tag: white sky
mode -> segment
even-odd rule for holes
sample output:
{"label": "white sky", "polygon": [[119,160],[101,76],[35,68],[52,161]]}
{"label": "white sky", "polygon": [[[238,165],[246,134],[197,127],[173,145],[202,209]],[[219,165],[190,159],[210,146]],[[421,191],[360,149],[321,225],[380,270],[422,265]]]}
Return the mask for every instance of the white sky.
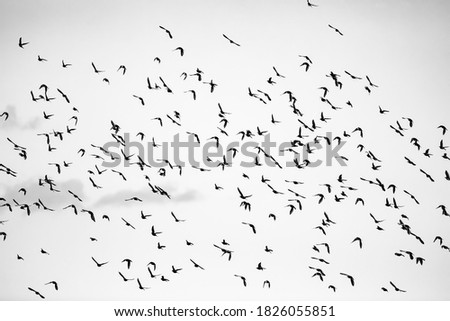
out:
{"label": "white sky", "polygon": [[[0,86],[0,112],[9,111],[9,120],[0,119],[0,162],[19,172],[17,179],[0,172],[0,197],[32,204],[39,198],[56,212],[32,210],[31,217],[16,207],[12,214],[0,207],[0,230],[8,233],[6,241],[0,241],[0,300],[37,300],[27,287],[35,288],[52,300],[182,300],[187,299],[210,300],[302,300],[306,299],[443,300],[450,299],[450,254],[432,242],[438,234],[450,245],[450,221],[435,207],[448,204],[449,182],[444,178],[450,162],[442,158],[439,141],[450,142],[436,126],[450,125],[448,108],[450,75],[448,36],[450,7],[447,1],[373,1],[315,0],[319,7],[309,9],[304,1],[80,1],[1,1],[0,5]],[[112,119],[133,137],[141,131],[158,142],[170,142],[178,131],[184,141],[188,138],[186,131],[196,132],[202,141],[219,134],[223,143],[235,141],[239,130],[268,130],[277,142],[293,141],[298,132],[298,118],[291,112],[285,90],[292,90],[307,125],[313,118],[320,127],[309,138],[331,132],[337,137],[360,126],[365,131],[362,139],[354,132],[341,151],[350,160],[347,167],[338,166],[299,169],[249,168],[234,167],[202,173],[187,166],[180,177],[175,169],[162,178],[153,167],[143,173],[136,168],[116,168],[128,177],[125,183],[111,171],[92,177],[103,189],[95,190],[90,183],[88,171],[101,164],[88,155],[99,152],[89,144],[102,145],[111,140],[109,123]],[[35,134],[74,127],[72,106],[79,110],[77,130],[61,142],[51,138],[56,151],[48,153],[44,138]],[[403,206],[400,210],[384,207],[385,198],[393,195],[361,181],[361,177],[397,184],[396,201]],[[288,216],[288,187],[307,197],[302,210]],[[340,204],[333,201],[334,194],[340,193],[339,173],[349,180],[345,184],[359,188]],[[181,72],[193,73],[200,67],[206,81],[213,79],[218,85],[214,93],[193,77],[180,78]],[[49,85],[49,96],[58,98],[51,102],[31,102],[30,90],[37,94],[42,83]],[[380,171],[371,171],[371,161],[355,147],[361,143],[383,161]],[[155,83],[161,75],[175,94],[147,90],[146,76]],[[228,137],[220,135],[217,102],[229,113]],[[171,193],[172,201],[153,195],[142,174]],[[426,242],[422,245],[397,225],[401,214],[408,215],[410,228]],[[77,216],[62,208],[72,203],[96,213],[97,223],[91,222],[85,212]],[[248,96],[247,87],[268,92],[273,101],[266,105]],[[63,192],[51,193],[36,184],[47,173]],[[313,228],[321,223],[325,210],[337,224],[328,228],[326,237]],[[150,279],[145,266],[150,261],[158,262],[157,274],[164,274],[171,282]],[[407,122],[402,117],[414,118],[414,125],[400,137],[388,127],[398,121],[407,129]],[[226,238],[234,255],[229,263],[214,246]],[[352,80],[343,70],[362,77],[367,75],[380,88],[373,88],[370,95],[364,90],[367,80]],[[335,111],[320,101],[320,85],[329,87],[328,99],[343,110]],[[423,266],[393,253],[407,249],[426,260]],[[252,212],[242,209],[236,187],[251,196]],[[152,288],[144,292],[138,289],[136,281],[125,283],[118,276],[118,270]],[[20,158],[6,137],[27,148],[29,160]],[[331,254],[313,252],[312,245],[323,242],[331,244]],[[326,75],[331,71],[340,74],[343,86],[339,91]],[[74,162],[59,175],[48,162]],[[165,114],[173,115],[174,110],[180,111],[182,128],[170,123]],[[271,185],[286,194],[276,196],[260,180],[262,175],[271,179]],[[323,282],[310,276],[315,272],[307,267],[319,267],[327,274]],[[306,74],[299,55],[308,55],[314,63]],[[123,201],[135,195],[145,199],[144,204],[131,204]],[[240,222],[252,222],[258,230],[255,236]],[[383,231],[378,231],[369,213],[382,220]],[[68,188],[84,199],[82,205],[65,192]],[[352,288],[341,272],[353,275],[357,286]],[[109,263],[98,270],[90,256]],[[58,293],[45,283],[55,279],[61,288]],[[67,104],[55,89],[59,88],[69,96],[72,104]],[[151,225],[164,232],[157,238],[150,236]],[[333,119],[326,124],[318,120],[321,111]],[[415,194],[421,204],[417,206],[402,190]],[[364,241],[362,250],[351,242],[357,235]],[[408,142],[413,137],[420,139],[421,151]],[[389,284],[389,280],[408,292],[396,293]],[[245,275],[248,282],[246,289],[234,274]],[[122,224],[121,216],[137,227],[134,231]],[[437,182],[430,183],[419,169],[429,172]],[[417,162],[417,168],[405,164],[404,155]],[[125,257],[134,260],[130,270],[121,262]],[[195,270],[189,258],[205,267],[205,271]],[[146,221],[140,220],[140,210],[153,215]],[[284,179],[305,181],[304,185],[287,184]],[[316,193],[326,194],[324,202],[318,206]],[[365,206],[353,205],[357,196],[365,199]],[[128,67],[125,76],[115,70],[122,64]],[[233,46],[221,35],[225,34],[242,46]],[[23,50],[18,45],[19,36],[29,43]],[[333,193],[327,195],[324,183],[333,184]],[[187,221],[175,224],[170,212]],[[178,276],[171,272],[171,266],[184,268]],[[186,50],[183,57],[173,50],[180,45]],[[272,65],[287,78],[275,78]],[[342,30],[342,37],[328,27],[328,23]],[[261,288],[264,280],[272,282],[271,290]],[[94,75],[91,62],[105,73]],[[196,89],[197,101],[184,91]],[[83,159],[76,153],[82,147],[88,151]],[[422,154],[428,147],[433,155],[429,160]],[[282,123],[275,125],[270,122],[271,113]],[[164,127],[160,127],[153,117],[163,117]],[[168,247],[163,251],[155,249],[158,241]],[[311,256],[324,258],[330,265],[313,260]],[[73,65],[65,70],[61,66],[61,59]],[[56,115],[50,120],[44,120],[42,112]],[[277,213],[277,222],[268,219],[268,213]],[[23,186],[29,191],[25,197],[17,192]],[[274,249],[273,255],[264,252],[265,244]],[[144,97],[145,108],[132,95]],[[262,272],[255,269],[259,262],[268,269]],[[278,83],[272,87],[266,81],[270,76]],[[170,40],[160,25],[173,32]],[[391,112],[381,116],[378,105]],[[110,223],[100,219],[105,213],[111,217]],[[327,288],[331,284],[338,288],[335,294]],[[40,254],[41,247],[50,253],[49,257]],[[38,54],[49,61],[38,63]],[[214,183],[225,188],[215,192]],[[110,85],[101,81],[104,76],[110,80]],[[344,104],[350,99],[353,109]],[[195,243],[187,248],[185,240]],[[18,262],[17,253],[26,260]]]}

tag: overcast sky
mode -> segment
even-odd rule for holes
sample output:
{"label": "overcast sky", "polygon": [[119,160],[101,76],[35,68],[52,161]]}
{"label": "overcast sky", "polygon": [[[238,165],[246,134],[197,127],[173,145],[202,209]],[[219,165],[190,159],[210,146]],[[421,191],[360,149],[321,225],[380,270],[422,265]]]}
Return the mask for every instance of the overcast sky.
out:
{"label": "overcast sky", "polygon": [[[450,300],[450,253],[433,240],[439,235],[450,247],[450,220],[436,206],[449,205],[449,181],[444,178],[450,164],[439,144],[450,144],[449,134],[443,135],[438,125],[450,126],[449,102],[450,71],[448,37],[450,14],[449,1],[377,1],[311,0],[317,7],[308,7],[305,1],[11,1],[0,2],[0,114],[7,111],[9,119],[0,118],[0,163],[17,172],[17,178],[0,171],[0,197],[13,206],[13,213],[0,206],[0,232],[8,233],[5,242],[0,236],[0,300],[39,300],[27,287],[32,287],[51,300],[211,300],[303,300],[307,299]],[[188,141],[188,132],[197,133],[203,146],[211,136],[218,136],[223,147],[232,142],[263,142],[262,135],[240,141],[239,130],[266,130],[277,144],[294,141],[301,126],[299,119],[310,127],[313,119],[319,128],[312,131],[302,127],[304,144],[329,133],[346,141],[339,153],[348,159],[347,166],[338,165],[298,168],[284,166],[294,156],[291,152],[279,157],[275,147],[271,152],[284,168],[265,166],[245,168],[239,162],[253,160],[238,153],[231,167],[200,171],[186,164],[180,177],[178,169],[166,167],[166,176],[159,175],[159,168],[124,167],[122,163],[113,169],[124,174],[127,182],[91,154],[106,156],[91,144],[102,146],[111,141],[111,121],[121,126],[120,135],[128,133],[133,141],[140,141],[136,134],[142,131],[146,155],[148,142],[171,143],[177,133],[182,141]],[[363,181],[360,177],[398,186],[395,194]],[[150,278],[146,265],[152,260],[158,265],[154,273],[164,275],[170,282]],[[171,199],[152,192],[144,175],[171,195]],[[88,215],[63,208],[70,204],[96,213],[95,224]],[[55,181],[59,193],[37,183],[46,175]],[[251,212],[242,207],[237,188],[250,197]],[[32,101],[30,91],[37,97],[44,94],[41,84],[47,84],[50,100]],[[309,157],[326,161],[326,141],[320,137],[323,148]],[[147,89],[147,76],[153,85],[162,86],[161,77],[173,91]],[[302,116],[294,114],[286,91],[292,91]],[[398,225],[400,218],[426,244],[422,244]],[[7,138],[26,148],[27,160],[22,159]],[[334,223],[325,228],[326,236],[318,229],[326,212]],[[213,243],[234,251],[230,262]],[[341,109],[334,110],[323,100],[322,86],[328,87],[328,101]],[[218,102],[227,113],[228,126],[220,122]],[[32,206],[30,216],[14,205],[14,201]],[[32,204],[39,199],[55,212],[39,210]],[[136,280],[124,283],[118,272],[133,280],[139,278],[146,291],[139,290]],[[401,250],[412,251],[415,260],[394,255]],[[331,71],[340,75],[341,90],[328,75]],[[41,133],[51,133],[51,153]],[[179,127],[168,118],[176,112],[180,112]],[[58,174],[54,163],[62,164],[73,163]],[[284,194],[274,194],[260,176],[270,179],[269,185]],[[384,206],[395,197],[400,209]],[[330,253],[322,246],[313,251],[314,244],[329,243]],[[320,268],[325,274],[320,281],[312,268]],[[150,235],[152,225],[163,233],[156,237]],[[98,269],[91,258],[109,263]],[[301,64],[308,61],[299,54],[312,59],[307,72]],[[53,135],[53,131],[64,131],[63,142]],[[57,280],[59,292],[45,283]],[[366,152],[371,151],[381,162],[370,160]],[[248,87],[266,102],[248,95]],[[341,273],[354,276],[355,287]],[[139,197],[143,202],[124,202],[131,197]],[[127,258],[133,260],[130,270],[122,260]],[[235,275],[246,276],[247,288]],[[242,222],[254,223],[256,234]],[[77,201],[67,190],[75,192],[84,202]],[[208,84],[212,79],[217,85],[212,93]],[[390,128],[401,126],[403,137]],[[195,75],[197,68],[203,72],[201,82]],[[407,291],[397,293],[390,282]],[[362,241],[362,250],[353,240],[358,236]],[[302,210],[289,199],[301,200]],[[409,141],[417,137],[420,150]],[[425,258],[423,266],[416,263],[416,257]],[[263,281],[270,280],[271,288],[263,288]],[[141,220],[140,211],[153,216]],[[104,72],[96,75],[91,63]],[[117,69],[123,64],[127,69],[125,75]],[[183,269],[177,274],[172,273],[172,266]],[[418,205],[403,190],[415,195]],[[290,216],[288,204],[297,206]],[[68,104],[57,89],[69,96]],[[196,269],[190,259],[206,269]],[[175,222],[172,213],[186,222]],[[321,205],[317,193],[326,196]],[[363,198],[364,204],[355,204],[356,198]],[[20,36],[27,45],[18,47]],[[121,217],[136,228],[126,227]],[[95,189],[89,178],[103,188]],[[376,224],[369,214],[384,222]],[[347,182],[336,181],[341,173]],[[99,175],[95,167],[108,170]],[[288,188],[307,198],[296,197]],[[321,112],[330,121],[320,121]],[[158,241],[167,248],[157,250]],[[145,106],[133,95],[144,98]],[[431,175],[433,183],[419,169]],[[346,194],[340,203],[334,198]],[[339,28],[342,36],[328,26]],[[62,60],[72,66],[62,68]],[[277,77],[273,67],[285,77]],[[361,79],[353,80],[345,71]],[[43,113],[55,115],[45,120]],[[67,127],[77,129],[67,135]],[[407,164],[405,156],[417,164]],[[331,194],[323,184],[331,184]],[[258,262],[266,269],[257,271]],[[171,31],[171,38],[160,26]],[[240,45],[230,43],[223,34]],[[77,151],[86,149],[83,158]],[[361,127],[363,137],[354,129]],[[267,245],[274,253],[263,251]],[[184,55],[174,48],[183,47]],[[296,185],[285,180],[304,182]],[[279,123],[271,123],[271,114]],[[17,191],[25,187],[27,195]],[[267,216],[276,214],[276,222]],[[195,90],[196,100],[188,90]],[[230,245],[220,245],[224,238]]]}

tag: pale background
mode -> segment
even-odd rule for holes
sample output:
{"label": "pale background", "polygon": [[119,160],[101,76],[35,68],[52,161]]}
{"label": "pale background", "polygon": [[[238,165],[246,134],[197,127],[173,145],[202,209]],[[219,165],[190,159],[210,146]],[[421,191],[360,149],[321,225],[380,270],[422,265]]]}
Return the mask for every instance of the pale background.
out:
{"label": "pale background", "polygon": [[[450,5],[448,1],[315,1],[320,7],[310,8],[301,1],[13,1],[0,1],[0,113],[7,110],[11,116],[6,123],[0,118],[0,162],[19,172],[17,179],[0,172],[0,197],[32,204],[39,198],[56,212],[33,211],[30,217],[16,207],[12,214],[0,207],[0,220],[8,220],[0,229],[9,234],[5,242],[0,241],[0,300],[37,300],[27,287],[34,287],[51,300],[303,300],[307,299],[450,300],[450,254],[432,241],[437,234],[450,241],[450,218],[442,216],[436,206],[448,203],[450,182],[444,180],[444,171],[450,167],[438,147],[442,135],[437,125],[450,125],[448,108],[450,79],[448,33],[450,25]],[[116,168],[128,176],[126,184],[111,171],[93,178],[103,189],[94,191],[86,173],[101,164],[88,155],[97,152],[90,144],[102,145],[110,140],[110,119],[134,136],[140,130],[159,141],[170,141],[178,131],[186,141],[186,131],[196,131],[203,141],[219,132],[218,101],[229,113],[228,142],[239,139],[234,134],[243,129],[267,129],[278,142],[293,140],[299,125],[283,91],[292,90],[308,124],[322,112],[333,120],[319,125],[318,136],[330,131],[336,136],[362,126],[364,139],[354,133],[341,152],[351,160],[347,167],[334,166],[301,170],[260,167],[247,169],[238,166],[204,173],[188,167],[180,178],[177,169],[160,178],[156,169],[145,170],[154,183],[168,190],[173,200],[153,195],[138,168]],[[75,217],[72,211],[60,209],[76,201],[66,193],[50,193],[36,184],[47,173],[62,191],[71,189],[84,199],[82,207],[94,211],[98,219],[94,224],[84,212]],[[327,193],[321,184],[328,183],[339,193],[338,174],[348,179],[346,184],[359,188],[343,203],[334,203],[332,193],[318,206],[316,193]],[[78,129],[61,143],[53,139],[54,153],[46,152],[45,138],[35,134],[73,127],[73,106],[80,110]],[[393,196],[360,181],[360,176],[398,185],[396,198],[402,210],[384,207],[385,198]],[[288,187],[309,198],[303,201],[303,210],[288,216]],[[191,77],[183,82],[181,72],[194,73],[197,67],[204,71],[204,81],[212,79],[219,85],[212,95],[208,86]],[[146,89],[146,76],[154,83],[160,75],[174,91],[174,96]],[[404,117],[412,117],[416,124],[401,138],[388,127]],[[381,171],[371,171],[371,161],[355,147],[361,142],[383,161]],[[37,92],[43,82],[49,86],[49,95],[58,98],[51,102],[32,102],[29,91]],[[410,228],[425,240],[423,246],[396,225],[402,213],[408,215]],[[273,101],[267,106],[247,96],[247,86],[270,93]],[[364,89],[368,82],[352,80],[344,74],[344,69],[363,78],[367,74],[378,87],[369,96]],[[150,260],[158,263],[157,271],[171,280],[166,283],[150,279],[145,266]],[[423,267],[393,254],[402,248],[426,259]],[[234,257],[229,263],[212,244],[219,244],[224,237],[231,245]],[[336,223],[323,235],[313,228],[320,224],[325,210]],[[320,101],[320,85],[329,87],[328,99],[344,109],[336,112]],[[252,212],[240,208],[236,186],[251,196]],[[403,160],[407,155],[436,179],[434,184]],[[24,161],[6,140],[6,136],[28,149],[29,159]],[[325,75],[332,71],[340,74],[344,87],[340,92]],[[277,197],[259,181],[263,173],[283,195]],[[136,282],[123,283],[117,271],[131,278],[139,277],[147,291],[139,291]],[[176,110],[180,111],[182,128],[172,125],[165,115]],[[313,252],[313,244],[329,242],[332,254]],[[321,267],[327,276],[322,284],[307,266]],[[74,162],[59,175],[49,162]],[[297,55],[307,55],[314,61],[307,73],[299,66],[304,60]],[[132,204],[122,201],[136,195],[146,200],[144,204]],[[369,213],[382,220],[383,232],[377,231]],[[90,257],[111,262],[98,270]],[[421,153],[408,141],[416,136],[423,147]],[[412,192],[422,204],[417,207],[402,189]],[[340,272],[353,275],[357,285],[353,288]],[[163,233],[157,239],[149,235],[152,224]],[[72,101],[68,106],[55,89],[63,90]],[[350,242],[358,235],[363,241],[363,250]],[[31,43],[23,49],[17,47],[19,36]],[[187,222],[175,223],[169,212],[173,211]],[[234,274],[245,275],[249,285],[245,288]],[[253,235],[243,221],[255,223],[257,234]],[[52,280],[59,282],[59,292],[44,284]],[[408,292],[394,293],[389,280]],[[122,224],[121,216],[137,227],[134,231]],[[185,90],[195,89],[198,97],[195,103]],[[223,32],[242,46],[234,46],[222,37]],[[305,181],[304,185],[285,184],[284,179]],[[309,257],[322,257],[332,264],[326,266]],[[184,268],[179,275],[171,274],[171,265]],[[194,269],[189,258],[205,267],[205,271]],[[130,270],[121,262],[124,258],[134,259]],[[124,76],[115,71],[123,63],[128,69]],[[42,110],[56,115],[50,120],[43,120]],[[366,206],[353,206],[356,198],[364,198]],[[140,210],[153,216],[146,221],[140,220]],[[328,27],[328,23],[343,31],[343,38]],[[159,24],[171,30],[174,38],[170,40]],[[273,66],[287,78],[274,78]],[[80,147],[88,150],[83,159],[76,154]],[[422,153],[428,147],[434,156],[428,160]],[[271,280],[271,290],[261,288],[264,280]],[[173,51],[179,45],[185,49],[184,57]],[[106,73],[94,74],[91,62]],[[146,102],[145,108],[132,95],[142,96]],[[29,191],[25,197],[16,192],[23,186]],[[267,219],[268,213],[277,213],[277,222]],[[150,118],[163,117],[163,128]],[[68,69],[61,68],[61,59],[73,65]],[[266,82],[270,75],[278,83],[273,87]],[[155,249],[158,241],[168,247],[163,251]],[[273,254],[264,253],[265,244],[274,250]],[[104,213],[111,217],[110,223],[100,219]],[[271,113],[281,124],[270,124]],[[380,116],[378,106],[391,111]],[[225,188],[219,192],[214,190],[214,182]],[[331,283],[338,289],[335,294],[327,288]],[[50,253],[49,257],[40,254],[41,247]],[[255,270],[260,261],[267,270]],[[110,80],[110,86],[101,81],[104,76]],[[186,238],[196,245],[186,247]],[[354,109],[344,105],[351,99]],[[49,61],[37,62],[37,55]],[[19,253],[26,261],[16,260]],[[161,65],[152,60],[161,57]],[[244,171],[251,179],[241,177]]]}

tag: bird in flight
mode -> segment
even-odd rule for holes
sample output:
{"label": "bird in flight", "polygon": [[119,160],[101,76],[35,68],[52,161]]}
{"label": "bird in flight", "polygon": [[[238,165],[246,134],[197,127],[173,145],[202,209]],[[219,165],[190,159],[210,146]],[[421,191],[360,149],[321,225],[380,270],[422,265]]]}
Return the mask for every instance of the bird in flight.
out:
{"label": "bird in flight", "polygon": [[307,6],[310,7],[318,7],[318,5],[311,3],[310,0],[307,0]]}
{"label": "bird in flight", "polygon": [[349,279],[352,286],[356,285],[355,284],[354,278],[352,276],[345,273],[340,273],[341,275],[345,276]]}
{"label": "bird in flight", "polygon": [[231,44],[233,44],[237,46],[239,46],[241,45],[237,43],[224,34],[223,33],[223,37],[228,40]]}
{"label": "bird in flight", "polygon": [[98,268],[99,268],[107,264],[108,263],[110,262],[108,262],[98,263],[96,259],[93,257],[91,257],[93,261],[94,261]]}
{"label": "bird in flight", "polygon": [[340,30],[333,26],[329,24],[328,25],[328,26],[340,35],[343,36],[343,34]]}
{"label": "bird in flight", "polygon": [[204,268],[191,259],[190,260],[194,265],[195,268],[198,268],[202,270],[206,270]]}
{"label": "bird in flight", "polygon": [[58,284],[56,281],[51,281],[45,284],[46,285],[53,285],[56,291],[60,290],[59,289]]}
{"label": "bird in flight", "polygon": [[94,72],[98,74],[99,73],[101,73],[105,71],[103,70],[98,70],[92,61],[91,64],[94,70]]}
{"label": "bird in flight", "polygon": [[235,274],[234,276],[240,278],[242,281],[245,288],[247,285],[247,281],[245,277],[240,275]]}
{"label": "bird in flight", "polygon": [[19,42],[18,44],[20,48],[24,49],[24,46],[29,44],[29,42],[23,42],[22,37],[19,38]]}
{"label": "bird in flight", "polygon": [[173,39],[173,37],[170,31],[164,27],[163,26],[159,26],[159,28],[160,28],[166,32],[170,39]]}
{"label": "bird in flight", "polygon": [[28,287],[28,290],[32,292],[36,295],[40,297],[41,299],[45,299],[45,297],[39,292],[30,287]]}

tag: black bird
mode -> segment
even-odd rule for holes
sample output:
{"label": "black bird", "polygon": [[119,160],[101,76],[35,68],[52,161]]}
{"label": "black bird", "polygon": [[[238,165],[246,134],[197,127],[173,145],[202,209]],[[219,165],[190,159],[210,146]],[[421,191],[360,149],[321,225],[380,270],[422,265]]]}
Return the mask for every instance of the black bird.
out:
{"label": "black bird", "polygon": [[45,284],[46,285],[53,285],[56,291],[60,290],[59,289],[58,285],[56,281],[51,281]]}
{"label": "black bird", "polygon": [[254,225],[250,223],[244,222],[242,222],[242,224],[247,225],[251,228],[254,234],[256,234],[256,229]]}
{"label": "black bird", "polygon": [[190,260],[194,265],[195,268],[200,268],[198,269],[206,270],[204,268],[191,259]]}
{"label": "black bird", "polygon": [[159,26],[159,28],[160,28],[166,32],[170,39],[173,39],[173,37],[170,31],[164,27],[163,26]]}
{"label": "black bird", "polygon": [[343,71],[353,79],[357,80],[361,80],[363,78],[356,76],[355,76],[347,71]]}
{"label": "black bird", "polygon": [[123,218],[121,218],[124,222],[126,226],[130,227],[135,230],[135,227],[132,225],[127,221]]}
{"label": "black bird", "polygon": [[146,290],[150,288],[148,287],[143,287],[138,277],[137,280],[138,286],[140,290]]}
{"label": "black bird", "polygon": [[374,217],[372,213],[369,213],[372,218],[376,224],[378,224],[384,221],[385,220],[378,220]]}
{"label": "black bird", "polygon": [[19,40],[19,47],[23,49],[25,45],[29,44],[29,42],[23,42],[22,37],[20,37]]}
{"label": "black bird", "polygon": [[121,263],[126,263],[127,265],[127,269],[130,269],[132,261],[131,259],[125,259],[121,261],[123,262]]}
{"label": "black bird", "polygon": [[306,55],[298,55],[299,57],[304,58],[306,59],[309,64],[313,64],[312,60]]}
{"label": "black bird", "polygon": [[67,95],[59,89],[57,87],[57,90],[62,96],[66,101],[68,103],[70,103],[70,101]]}
{"label": "black bird", "polygon": [[124,282],[126,282],[134,280],[134,279],[135,278],[131,279],[126,278],[120,271],[118,272],[121,277],[122,278]]}
{"label": "black bird", "polygon": [[352,276],[345,273],[340,273],[341,275],[345,276],[349,279],[352,286],[356,285],[355,284],[354,278]]}
{"label": "black bird", "polygon": [[448,181],[450,181],[450,175],[448,171],[446,169],[445,172],[445,179]]}
{"label": "black bird", "polygon": [[[219,86],[216,83],[215,84],[211,78],[210,82],[203,82],[204,84],[208,84],[210,87],[210,92],[213,93],[216,86]],[[226,127],[225,125],[224,127]]]}
{"label": "black bird", "polygon": [[176,274],[180,272],[182,269],[183,268],[176,268],[172,265],[171,269],[172,267],[172,273]]}
{"label": "black bird", "polygon": [[447,128],[443,125],[441,125],[436,128],[441,129],[442,129],[442,135],[445,135],[447,131]]}
{"label": "black bird", "polygon": [[239,46],[241,45],[237,43],[232,40],[224,34],[223,33],[223,37],[228,40],[231,44],[233,44],[237,46]]}
{"label": "black bird", "polygon": [[142,219],[146,219],[151,216],[153,216],[151,214],[145,215],[144,214],[142,210],[141,210],[140,214],[141,212],[141,217]]}
{"label": "black bird", "polygon": [[390,282],[391,286],[393,287],[395,291],[400,292],[407,292],[404,290],[402,290],[397,287],[391,280]]}
{"label": "black bird", "polygon": [[379,106],[379,112],[380,114],[384,114],[389,112],[389,110],[382,109],[379,105],[378,108]]}
{"label": "black bird", "polygon": [[281,78],[285,78],[285,76],[281,75],[277,70],[275,67],[272,67],[275,72],[276,76]]}
{"label": "black bird", "polygon": [[53,114],[46,114],[44,110],[43,113],[44,119],[48,120],[55,115]]}
{"label": "black bird", "polygon": [[369,83],[370,86],[373,87],[378,87],[378,85],[373,84],[369,77],[366,75],[366,78]]}
{"label": "black bird", "polygon": [[178,47],[174,49],[174,51],[178,50],[179,51],[181,56],[184,56],[184,49],[182,47]]}
{"label": "black bird", "polygon": [[185,220],[181,220],[177,218],[173,212],[171,212],[172,217],[176,220],[174,221],[178,223],[179,222],[185,222]]}
{"label": "black bird", "polygon": [[98,73],[105,72],[102,70],[98,70],[92,61],[91,64],[94,70],[94,72],[98,74]]}
{"label": "black bird", "polygon": [[237,189],[239,193],[240,198],[244,200],[245,200],[253,195],[244,195],[239,188],[239,186]]}
{"label": "black bird", "polygon": [[126,67],[124,65],[120,65],[117,71],[118,71],[122,70],[122,74],[125,75],[126,71]]}
{"label": "black bird", "polygon": [[310,66],[311,65],[307,62],[303,62],[300,66],[300,67],[305,66],[305,71],[307,72],[309,70]]}
{"label": "black bird", "polygon": [[358,243],[360,248],[362,248],[362,241],[360,237],[356,237],[351,243],[357,242]]}
{"label": "black bird", "polygon": [[152,226],[151,229],[151,235],[153,236],[157,236],[163,232],[158,232],[156,231],[154,226]]}
{"label": "black bird", "polygon": [[343,36],[342,32],[338,29],[329,24],[328,25],[328,26],[340,35]]}
{"label": "black bird", "polygon": [[45,298],[42,294],[30,287],[28,287],[28,291],[29,290],[38,296],[42,299],[46,299]]}
{"label": "black bird", "polygon": [[142,106],[145,106],[145,102],[143,98],[139,96],[133,94],[133,97],[137,98],[140,102]]}
{"label": "black bird", "polygon": [[234,276],[240,278],[242,281],[245,288],[247,286],[247,282],[245,277],[240,275],[235,274]]}
{"label": "black bird", "polygon": [[88,213],[90,217],[93,222],[96,222],[94,213],[92,211],[83,209],[82,208],[81,212],[86,213]]}
{"label": "black bird", "polygon": [[91,257],[93,261],[94,261],[98,268],[99,268],[107,264],[108,263],[110,262],[108,262],[98,263],[94,257]]}

